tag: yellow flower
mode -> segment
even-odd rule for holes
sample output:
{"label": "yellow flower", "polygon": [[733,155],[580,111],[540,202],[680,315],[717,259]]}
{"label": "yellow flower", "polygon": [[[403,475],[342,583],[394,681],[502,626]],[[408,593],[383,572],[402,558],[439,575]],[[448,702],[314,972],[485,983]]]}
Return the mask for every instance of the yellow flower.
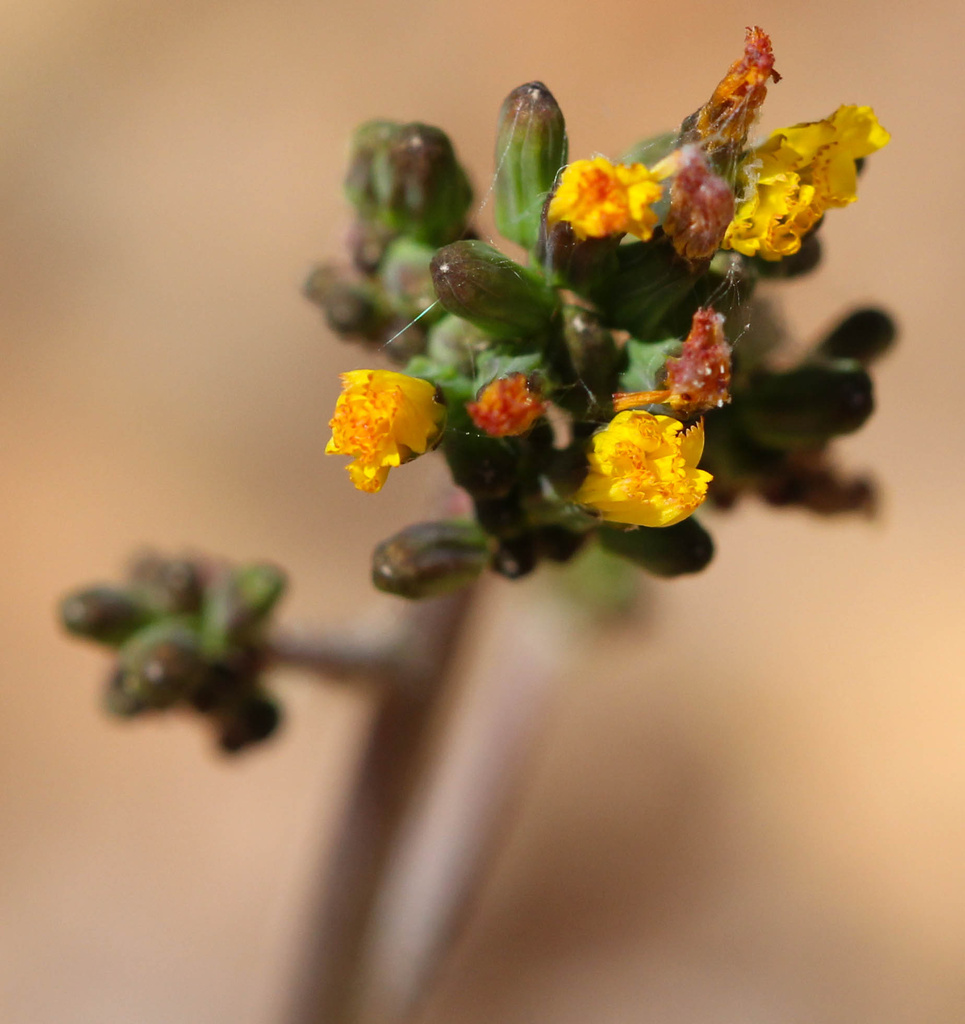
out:
{"label": "yellow flower", "polygon": [[577,161],[565,167],[547,213],[547,226],[551,228],[560,221],[568,221],[578,239],[601,238],[609,235],[629,233],[644,241],[649,240],[659,219],[649,207],[663,195],[658,175],[642,164],[615,165],[603,157]]}
{"label": "yellow flower", "polygon": [[648,527],[670,526],[688,517],[705,499],[711,474],[696,468],[703,450],[704,434],[702,422],[685,431],[681,422],[675,419],[638,410],[620,412],[607,426],[593,436],[587,476],[573,499],[578,503],[594,508],[608,521]]}
{"label": "yellow flower", "polygon": [[739,206],[722,245],[748,256],[758,255],[772,261],[797,252],[803,237],[829,208],[843,207],[856,200],[857,173],[855,161],[885,146],[891,136],[881,127],[870,106],[841,106],[829,119],[797,125],[774,132],[767,141],[749,154],[742,167],[741,178],[750,193]]}
{"label": "yellow flower", "polygon": [[441,437],[446,417],[446,407],[437,399],[435,386],[427,381],[391,371],[375,370],[356,370],[340,375],[343,389],[330,422],[332,436],[325,453],[354,456],[354,460],[347,468],[353,484],[360,490],[372,493],[379,491],[387,479],[389,469],[409,460],[433,447]]}

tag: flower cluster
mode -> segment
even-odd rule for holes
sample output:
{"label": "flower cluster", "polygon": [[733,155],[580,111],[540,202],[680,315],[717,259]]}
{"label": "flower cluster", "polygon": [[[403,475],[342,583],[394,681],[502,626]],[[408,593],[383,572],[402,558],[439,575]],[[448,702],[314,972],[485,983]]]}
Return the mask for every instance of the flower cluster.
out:
{"label": "flower cluster", "polygon": [[281,715],[278,705],[261,681],[264,664],[263,637],[274,608],[284,592],[286,580],[280,569],[265,563],[229,566],[195,558],[164,558],[151,554],[136,558],[123,585],[103,584],[80,589],[66,596],[59,607],[62,623],[70,633],[106,646],[116,653],[116,664],[107,681],[104,698],[107,711],[124,718],[173,709],[192,710],[210,721],[222,750],[230,754],[268,738],[278,727]]}
{"label": "flower cluster", "polygon": [[826,119],[777,130],[758,146],[749,138],[771,84],[779,81],[769,36],[757,27],[747,31],[744,49],[702,106],[673,131],[634,146],[620,162],[600,156],[568,162],[566,129],[560,106],[542,83],[529,82],[510,93],[499,114],[493,191],[496,224],[503,235],[529,252],[528,263],[519,263],[477,237],[469,221],[472,193],[449,139],[437,127],[377,121],[363,125],[354,139],[346,192],[358,215],[351,236],[352,268],[318,267],[305,288],[342,337],[383,346],[401,370],[357,370],[343,375],[326,452],[350,456],[349,479],[361,491],[379,492],[391,470],[438,446],[456,483],[468,493],[474,521],[419,524],[381,544],[376,559],[376,585],[411,598],[461,585],[488,566],[510,577],[528,572],[542,557],[565,562],[590,539],[662,576],[696,571],[712,556],[710,538],[691,516],[707,500],[724,507],[749,491],[774,504],[798,504],[823,513],[869,509],[871,488],[839,478],[826,453],[831,439],[859,428],[873,408],[868,364],[889,345],[894,328],[876,309],[855,312],[794,367],[772,357],[773,338],[753,291],[759,278],[791,277],[815,268],[821,254],[814,230],[827,211],[853,203],[863,160],[889,140],[869,106],[842,106]]}

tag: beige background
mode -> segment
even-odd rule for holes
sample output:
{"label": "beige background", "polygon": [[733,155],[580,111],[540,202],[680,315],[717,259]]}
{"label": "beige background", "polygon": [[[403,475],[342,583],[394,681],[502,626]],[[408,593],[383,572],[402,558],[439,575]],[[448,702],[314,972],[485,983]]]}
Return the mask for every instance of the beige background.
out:
{"label": "beige background", "polygon": [[[0,1018],[6,1024],[147,1024],[279,1021],[305,894],[320,861],[367,708],[364,700],[290,676],[279,681],[291,713],[284,740],[237,762],[218,760],[194,722],[114,724],[97,711],[102,654],[58,635],[50,612],[63,588],[111,575],[138,544],[276,559],[293,572],[286,621],[338,626],[376,603],[367,583],[367,552],[375,540],[419,515],[442,473],[427,459],[396,475],[379,499],[352,492],[337,461],[321,457],[339,370],[358,365],[359,354],[336,344],[296,290],[311,259],[336,253],[349,219],[338,194],[347,134],[365,117],[418,118],[447,127],[484,192],[496,109],[507,90],[536,76],[548,82],[566,111],[574,156],[616,152],[695,109],[739,50],[744,24],[761,23],[772,35],[783,82],[770,92],[764,128],[825,115],[841,103],[871,103],[895,138],[862,182],[863,200],[827,225],[828,258],[820,274],[785,289],[788,323],[803,343],[853,301],[885,300],[902,322],[902,349],[880,368],[877,417],[840,451],[850,467],[875,467],[886,498],[880,522],[824,522],[749,506],[716,527],[720,555],[704,576],[659,587],[651,625],[592,639],[559,684],[518,815],[470,928],[424,1015],[424,1024],[692,1024],[952,1024],[965,1018],[965,758],[962,753],[963,453],[961,304],[965,69],[960,2],[624,3],[434,2],[5,0],[0,5],[0,923]],[[535,601],[535,590],[501,585],[489,601]]]}

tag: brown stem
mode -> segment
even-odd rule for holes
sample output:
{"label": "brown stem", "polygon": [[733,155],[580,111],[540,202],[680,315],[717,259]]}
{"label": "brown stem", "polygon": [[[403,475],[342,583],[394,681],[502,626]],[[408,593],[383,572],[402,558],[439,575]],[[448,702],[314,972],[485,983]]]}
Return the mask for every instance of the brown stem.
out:
{"label": "brown stem", "polygon": [[376,904],[424,766],[430,723],[441,698],[472,599],[471,589],[454,595],[417,604],[408,618],[402,640],[395,648],[398,658],[385,664],[384,680],[390,684],[383,689],[338,836],[332,866],[317,899],[320,909],[316,925],[309,924],[311,938],[290,1019],[293,1024],[353,1024],[357,1022],[367,953],[374,930]]}

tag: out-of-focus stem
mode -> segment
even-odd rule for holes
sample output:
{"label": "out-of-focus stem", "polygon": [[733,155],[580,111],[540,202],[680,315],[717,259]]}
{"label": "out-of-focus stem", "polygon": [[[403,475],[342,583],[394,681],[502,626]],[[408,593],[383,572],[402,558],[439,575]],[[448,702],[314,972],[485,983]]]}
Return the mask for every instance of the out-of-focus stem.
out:
{"label": "out-of-focus stem", "polygon": [[[376,679],[384,684],[337,838],[332,865],[318,896],[319,910],[317,925],[310,924],[311,937],[290,1017],[291,1024],[354,1024],[359,1018],[366,959],[376,927],[374,913],[422,773],[433,714],[444,691],[472,598],[471,588],[457,594],[416,604],[407,618],[402,636],[393,644],[391,657],[379,656],[381,667]],[[338,654],[326,644],[312,648],[308,645],[276,654],[279,660],[317,667],[320,671],[340,675],[369,674],[375,662],[362,656],[362,649],[345,648]]]}

